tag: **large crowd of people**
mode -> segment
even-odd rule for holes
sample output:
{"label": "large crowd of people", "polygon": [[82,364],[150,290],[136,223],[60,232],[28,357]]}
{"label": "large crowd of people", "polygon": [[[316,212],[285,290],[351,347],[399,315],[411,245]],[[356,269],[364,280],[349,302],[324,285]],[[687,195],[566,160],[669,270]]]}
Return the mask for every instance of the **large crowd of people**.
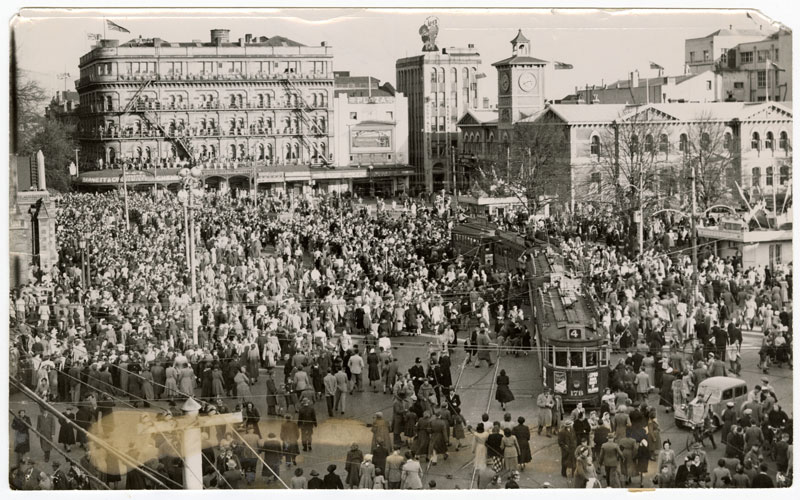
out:
{"label": "large crowd of people", "polygon": [[[634,260],[619,241],[622,227],[611,218],[590,213],[570,218],[512,215],[498,223],[530,233],[543,233],[584,282],[598,312],[597,325],[623,357],[614,369],[601,408],[566,412],[558,396],[546,391],[537,398],[538,414],[470,424],[461,416],[450,360],[455,348],[464,349],[469,362],[493,364],[495,351],[535,349],[511,275],[460,258],[449,243],[454,221],[444,194],[427,203],[405,199],[403,210],[387,210],[383,202],[369,208],[350,196],[266,196],[255,199],[208,191],[187,210],[172,192],[128,195],[129,231],[120,194],[63,194],[57,203],[58,267],[31,270],[27,285],[12,291],[12,390],[26,388],[39,403],[33,418],[20,409],[12,420],[14,455],[10,483],[17,489],[183,488],[184,480],[178,433],[151,431],[182,414],[182,401],[195,397],[204,416],[241,412],[243,423],[203,429],[203,482],[206,487],[237,488],[272,482],[291,488],[435,489],[435,479],[425,483],[422,463],[435,464],[469,437],[472,442],[474,483],[478,488],[519,487],[520,473],[531,460],[531,428],[556,434],[562,458],[562,472],[577,487],[643,485],[651,459],[659,469],[650,481],[661,487],[766,485],[760,471],[770,459],[776,466],[767,479],[780,486],[791,481],[792,425],[767,380],[721,423],[726,460],[715,468],[705,460],[703,436],[681,465],[669,442],[661,439],[655,405],[672,409],[690,402],[704,378],[720,374],[740,376],[743,328],[764,333],[759,366],[766,376],[773,363],[791,364],[791,269],[743,268],[740,259],[720,259],[704,252],[699,273],[673,245],[686,239],[685,228],[666,219],[650,229],[648,251]],[[391,395],[391,414],[376,413],[369,426],[374,438],[368,451],[348,444],[342,462],[328,464],[325,475],[297,466],[297,457],[312,452],[314,429],[327,418],[356,415],[348,396],[368,390]],[[93,443],[95,434],[109,436],[108,416],[123,408],[141,409],[136,464]],[[426,354],[404,367],[393,354],[392,339],[423,334],[432,338]],[[501,408],[515,399],[504,371],[495,382]],[[30,456],[32,438],[38,438],[46,466]],[[69,452],[74,446],[86,451],[79,460],[66,453],[51,462],[52,450]],[[281,467],[294,469],[292,480],[281,479]],[[185,222],[194,218],[194,242]],[[266,416],[255,404],[266,399]]]}

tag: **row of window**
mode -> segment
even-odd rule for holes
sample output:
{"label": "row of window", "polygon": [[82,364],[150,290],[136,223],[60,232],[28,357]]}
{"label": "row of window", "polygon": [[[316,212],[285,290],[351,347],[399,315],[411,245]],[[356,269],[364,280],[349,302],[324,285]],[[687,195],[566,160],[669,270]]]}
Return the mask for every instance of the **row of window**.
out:
{"label": "row of window", "polygon": [[[774,167],[770,166],[765,168],[764,175],[762,176],[762,171],[760,167],[754,167],[751,171],[751,185],[757,187],[762,186],[762,178],[766,186],[773,186],[776,179],[775,171]],[[791,169],[787,164],[779,168],[778,179],[778,184],[783,185],[789,182]]]}
{"label": "row of window", "polygon": [[[299,73],[303,71],[322,74],[327,73],[329,62],[325,61],[239,61],[186,61],[160,62],[160,68],[162,73],[178,75],[195,72],[203,74],[229,73],[233,74],[258,73]],[[155,61],[139,61],[135,62],[118,62],[117,70],[119,74],[135,75],[157,73],[159,64]],[[108,76],[114,74],[114,63],[98,63],[81,70],[81,77],[92,75]]]}
{"label": "row of window", "polygon": [[609,366],[609,351],[605,348],[564,348],[545,345],[545,362],[556,368],[595,368],[599,366]]}
{"label": "row of window", "polygon": [[[248,101],[248,96],[242,93],[228,95],[224,98],[225,104],[232,108],[243,108],[249,105],[260,107],[271,107],[277,103],[273,92],[254,94],[252,102]],[[328,95],[327,91],[315,91],[305,96],[293,93],[285,95],[285,103],[287,107],[298,107],[302,104],[314,107],[328,107]],[[149,96],[144,95],[137,98],[137,107],[153,108],[153,104],[159,103],[157,108],[184,108],[185,100],[183,94],[172,94],[167,97],[166,101],[162,103]],[[102,105],[106,111],[113,111],[115,107],[115,96],[94,94],[81,99],[81,104],[90,105]],[[213,108],[218,106],[220,99],[216,94],[198,94],[195,99],[201,107]]]}
{"label": "row of window", "polygon": [[[668,153],[670,144],[668,134],[660,134],[657,146],[653,134],[648,134],[645,138],[643,149],[644,153],[653,153],[657,151],[661,153]],[[600,156],[601,151],[600,137],[594,134],[591,138],[590,151],[592,155]],[[706,151],[713,146],[711,136],[707,133],[702,133],[699,146],[701,150]],[[788,152],[789,144],[787,132],[781,131],[779,137],[778,148]],[[685,153],[689,153],[689,142],[687,134],[681,134],[679,138],[679,151]],[[768,131],[763,145],[765,149],[771,150],[775,150],[774,132]],[[760,150],[762,146],[760,135],[758,132],[753,132],[751,139],[751,149]],[[641,146],[637,135],[632,135],[629,142],[630,150],[636,152],[640,151]],[[732,136],[728,131],[723,135],[723,148],[730,151],[733,146]]]}
{"label": "row of window", "polygon": [[[242,160],[246,159],[257,160],[270,160],[274,157],[272,145],[259,143],[249,149],[245,144],[231,144],[226,149],[226,158]],[[325,159],[327,145],[323,143],[311,143],[308,147],[304,148],[305,154],[315,161]],[[282,148],[282,158],[286,160],[300,159],[302,147],[299,143],[291,144],[287,143]],[[135,147],[132,152],[132,160],[137,161],[152,161],[155,153],[150,147]],[[216,145],[202,145],[197,148],[200,159],[217,159],[218,153]],[[113,147],[109,147],[106,153],[107,161],[115,164],[117,157],[117,150]],[[169,156],[176,157],[177,153],[175,146],[171,146]]]}

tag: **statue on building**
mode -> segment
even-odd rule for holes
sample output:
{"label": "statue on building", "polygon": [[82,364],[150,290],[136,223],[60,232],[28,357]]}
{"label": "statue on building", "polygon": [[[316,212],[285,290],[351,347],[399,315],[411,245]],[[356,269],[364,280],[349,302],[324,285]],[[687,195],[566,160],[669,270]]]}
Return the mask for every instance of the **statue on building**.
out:
{"label": "statue on building", "polygon": [[419,33],[424,43],[422,50],[424,52],[435,52],[439,50],[436,44],[436,39],[439,30],[438,23],[438,18],[432,16],[427,18],[425,23],[419,28]]}

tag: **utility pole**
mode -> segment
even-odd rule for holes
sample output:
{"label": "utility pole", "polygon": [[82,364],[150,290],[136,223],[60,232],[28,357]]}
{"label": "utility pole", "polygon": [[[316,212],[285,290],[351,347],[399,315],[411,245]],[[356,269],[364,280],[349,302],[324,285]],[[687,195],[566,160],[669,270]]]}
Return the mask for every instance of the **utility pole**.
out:
{"label": "utility pole", "polygon": [[126,175],[127,169],[127,164],[124,160],[122,163],[122,176],[124,192],[124,208],[125,224],[126,230],[129,230],[129,209],[128,198],[127,179]]}
{"label": "utility pole", "polygon": [[[692,256],[692,294],[689,302],[690,308],[689,314],[694,315],[695,304],[697,293],[698,259],[697,233],[696,222],[696,168],[694,160],[691,160],[691,234]],[[689,331],[687,337],[693,336],[693,331]],[[694,325],[693,320],[688,323]]]}
{"label": "utility pole", "polygon": [[76,177],[78,176],[80,172],[79,169],[79,158],[78,154],[80,150],[79,148],[75,148],[74,150],[75,154],[76,175]]}

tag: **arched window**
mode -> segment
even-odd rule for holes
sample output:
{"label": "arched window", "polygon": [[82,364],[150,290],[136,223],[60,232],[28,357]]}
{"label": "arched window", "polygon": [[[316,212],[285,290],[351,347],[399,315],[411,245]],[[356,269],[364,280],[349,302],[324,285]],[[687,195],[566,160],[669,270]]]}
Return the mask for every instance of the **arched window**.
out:
{"label": "arched window", "polygon": [[237,151],[236,149],[236,145],[232,144],[231,144],[228,149],[228,155],[230,159],[236,159],[236,155]]}
{"label": "arched window", "polygon": [[266,150],[265,155],[267,159],[271,161],[273,156],[273,149],[271,144],[269,144],[266,146]]}
{"label": "arched window", "polygon": [[206,145],[202,145],[201,148],[201,152],[200,154],[203,159],[207,158],[208,154],[208,149]]}
{"label": "arched window", "polygon": [[705,132],[701,134],[700,143],[700,147],[702,151],[708,151],[710,147],[711,142],[709,134]]}
{"label": "arched window", "polygon": [[111,147],[108,150],[108,157],[107,159],[109,164],[114,164],[116,161],[116,153],[115,148]]}
{"label": "arched window", "polygon": [[152,159],[152,151],[150,147],[146,147],[145,150],[145,157],[147,161],[151,161]]}
{"label": "arched window", "polygon": [[788,149],[788,136],[787,132],[783,131],[781,133],[780,131],[779,142],[779,148],[785,151],[789,150]]}
{"label": "arched window", "polygon": [[299,159],[300,153],[300,146],[299,144],[295,144],[294,147],[293,155],[293,159]]}
{"label": "arched window", "polygon": [[683,133],[685,134],[680,134],[679,141],[679,151],[683,152],[684,154],[688,154],[688,138],[687,134]]}
{"label": "arched window", "polygon": [[645,152],[649,153],[653,153],[654,151],[654,139],[652,135],[653,134],[647,134],[645,140]]}
{"label": "arched window", "polygon": [[290,144],[286,144],[285,147],[285,158],[286,160],[290,160],[292,151],[291,146]]}
{"label": "arched window", "polygon": [[669,151],[669,139],[667,134],[662,134],[660,135],[659,144],[659,152],[667,154]]}
{"label": "arched window", "polygon": [[258,106],[263,108],[265,103],[265,99],[263,94],[259,94],[258,97]]}
{"label": "arched window", "polygon": [[732,147],[732,136],[730,132],[726,132],[724,135],[724,141],[723,145],[726,150],[730,151]]}
{"label": "arched window", "polygon": [[757,132],[753,132],[751,138],[751,149],[760,150],[760,136]]}
{"label": "arched window", "polygon": [[761,169],[758,167],[753,167],[751,171],[751,184],[753,187],[757,187],[761,185]]}
{"label": "arched window", "polygon": [[244,144],[239,144],[239,148],[238,146],[239,151],[238,158],[241,159],[246,159],[246,148]]}
{"label": "arched window", "polygon": [[437,81],[437,70],[436,68],[432,68],[431,71],[431,83],[436,83]]}
{"label": "arched window", "polygon": [[264,145],[262,144],[258,144],[257,147],[257,159],[260,160],[264,160],[265,156],[265,152]]}
{"label": "arched window", "polygon": [[773,132],[769,131],[766,133],[765,140],[765,149],[772,150],[774,150],[774,137]]}
{"label": "arched window", "polygon": [[209,156],[212,158],[216,158],[217,156],[217,151],[215,146],[214,145],[210,145],[209,148]]}
{"label": "arched window", "polygon": [[766,181],[765,185],[770,186],[774,185],[774,167],[770,166],[766,168],[766,175],[765,173]]}
{"label": "arched window", "polygon": [[598,135],[593,135],[591,138],[591,147],[590,151],[591,155],[599,156],[600,154],[600,139]]}
{"label": "arched window", "polygon": [[454,67],[452,68],[451,69],[451,89],[456,91],[457,87],[458,73],[458,69]]}
{"label": "arched window", "polygon": [[319,146],[321,146],[319,148],[322,159],[324,161],[326,157],[326,145],[323,141]]}
{"label": "arched window", "polygon": [[141,161],[143,157],[143,151],[141,147],[136,147],[135,150],[135,156],[136,160]]}
{"label": "arched window", "polygon": [[781,185],[785,185],[789,182],[790,176],[790,167],[787,165],[782,165],[779,170],[780,174],[780,183]]}
{"label": "arched window", "polygon": [[230,98],[230,107],[236,107],[236,97],[235,95],[231,95]]}
{"label": "arched window", "polygon": [[445,71],[443,67],[440,67],[438,73],[438,81],[439,83],[444,84],[445,82]]}

